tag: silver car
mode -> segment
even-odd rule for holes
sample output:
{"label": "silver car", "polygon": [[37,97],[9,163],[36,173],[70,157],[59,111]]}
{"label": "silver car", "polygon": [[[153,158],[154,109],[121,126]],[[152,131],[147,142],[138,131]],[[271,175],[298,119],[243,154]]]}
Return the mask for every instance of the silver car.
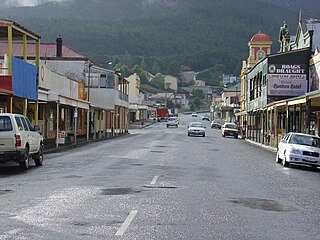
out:
{"label": "silver car", "polygon": [[198,136],[202,136],[205,137],[205,127],[202,122],[191,122],[188,126],[188,136],[194,135]]}

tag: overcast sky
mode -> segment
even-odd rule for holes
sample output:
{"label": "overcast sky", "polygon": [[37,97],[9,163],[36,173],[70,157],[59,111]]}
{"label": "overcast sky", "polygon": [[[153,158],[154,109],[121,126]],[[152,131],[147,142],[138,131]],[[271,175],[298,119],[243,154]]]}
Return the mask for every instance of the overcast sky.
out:
{"label": "overcast sky", "polygon": [[37,5],[41,3],[50,2],[54,1],[58,2],[65,1],[63,0],[6,0],[4,1],[7,6],[7,7],[24,6],[33,6]]}

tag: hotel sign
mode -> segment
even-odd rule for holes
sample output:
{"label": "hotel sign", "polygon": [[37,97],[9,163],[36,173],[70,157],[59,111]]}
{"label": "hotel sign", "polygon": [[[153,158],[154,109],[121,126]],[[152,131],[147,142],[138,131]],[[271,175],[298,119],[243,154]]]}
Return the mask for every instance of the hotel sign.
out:
{"label": "hotel sign", "polygon": [[306,73],[307,71],[305,65],[295,64],[270,64],[268,70],[269,74],[267,74],[268,90],[268,95],[275,96],[299,96],[305,94],[307,91],[307,77]]}

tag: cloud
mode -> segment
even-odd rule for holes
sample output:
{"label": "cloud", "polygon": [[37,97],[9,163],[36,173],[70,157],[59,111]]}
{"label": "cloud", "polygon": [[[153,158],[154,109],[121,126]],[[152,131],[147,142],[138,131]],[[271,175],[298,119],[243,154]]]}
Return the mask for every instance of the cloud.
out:
{"label": "cloud", "polygon": [[34,6],[45,3],[50,2],[61,2],[66,0],[5,0],[4,3],[5,6],[8,7],[15,7],[30,6]]}

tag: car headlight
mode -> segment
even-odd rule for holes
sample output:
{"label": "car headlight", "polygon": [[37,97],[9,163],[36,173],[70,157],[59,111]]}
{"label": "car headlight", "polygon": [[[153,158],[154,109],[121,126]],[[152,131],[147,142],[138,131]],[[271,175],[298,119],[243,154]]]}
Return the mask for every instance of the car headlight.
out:
{"label": "car headlight", "polygon": [[302,154],[301,150],[295,148],[291,148],[290,153],[297,154],[301,154],[302,156]]}

